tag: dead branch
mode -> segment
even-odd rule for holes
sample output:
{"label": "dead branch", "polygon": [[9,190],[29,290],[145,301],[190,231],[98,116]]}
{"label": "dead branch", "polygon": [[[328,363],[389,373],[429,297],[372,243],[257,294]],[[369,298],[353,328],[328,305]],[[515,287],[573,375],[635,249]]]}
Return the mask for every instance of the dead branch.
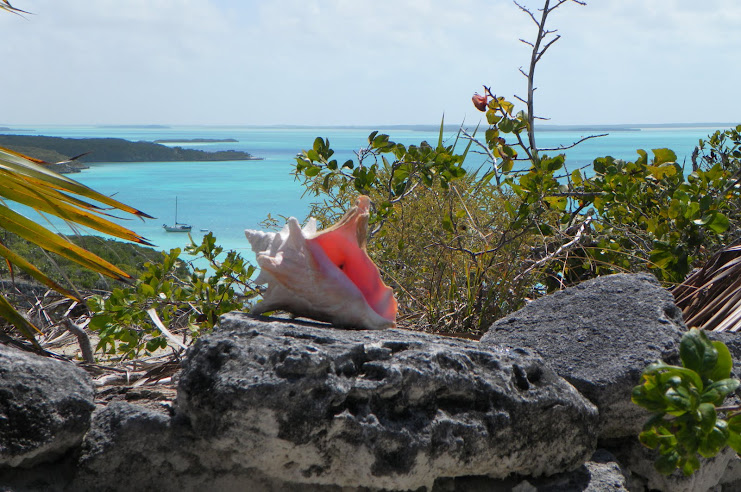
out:
{"label": "dead branch", "polygon": [[62,322],[63,325],[68,331],[76,336],[81,350],[83,361],[87,363],[94,363],[95,359],[89,337],[81,327],[73,322],[70,318],[65,318]]}

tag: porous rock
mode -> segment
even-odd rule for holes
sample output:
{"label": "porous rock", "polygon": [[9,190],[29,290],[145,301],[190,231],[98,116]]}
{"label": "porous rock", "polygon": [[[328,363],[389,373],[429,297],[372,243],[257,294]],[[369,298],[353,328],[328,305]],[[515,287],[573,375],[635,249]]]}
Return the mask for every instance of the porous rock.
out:
{"label": "porous rock", "polygon": [[94,392],[91,380],[85,371],[68,362],[44,357],[0,344],[0,472],[3,467],[29,467],[41,462],[53,460],[80,443],[89,426],[91,414],[94,408],[93,398]]}
{"label": "porous rock", "polygon": [[648,364],[661,360],[674,364],[678,363],[679,342],[685,329],[681,312],[674,303],[672,295],[662,287],[653,276],[646,274],[618,274],[597,278],[535,300],[519,311],[494,323],[480,342],[532,349],[541,355],[556,372],[572,384],[599,408],[600,416],[600,438],[615,438],[637,435],[650,414],[630,401],[632,388],[640,383],[640,375]]}
{"label": "porous rock", "polygon": [[258,469],[267,476],[290,483],[401,490],[432,486],[436,478],[477,475],[501,478],[514,474],[537,477],[575,469],[587,460],[596,447],[597,409],[546,366],[540,357],[522,349],[503,349],[493,345],[399,330],[375,332],[338,330],[305,323],[269,322],[239,313],[231,313],[221,318],[219,332],[199,339],[189,350],[179,382],[176,416],[189,421],[194,435],[219,453],[221,462],[245,469]]}
{"label": "porous rock", "polygon": [[437,482],[431,492],[566,492],[627,492],[632,489],[627,486],[626,472],[611,453],[603,449],[598,449],[588,461],[573,471],[561,473],[550,477],[538,478],[511,477],[506,479],[494,479],[487,477],[461,477],[453,479],[442,479]]}
{"label": "porous rock", "polygon": [[65,490],[79,492],[116,492],[122,490],[156,490],[162,492],[192,492],[208,490],[217,490],[221,492],[280,490],[271,486],[271,481],[263,478],[258,470],[233,470],[229,461],[224,459],[218,448],[210,446],[211,441],[194,439],[187,423],[181,425],[167,413],[124,401],[115,401],[94,412],[91,427],[83,442],[74,478]]}
{"label": "porous rock", "polygon": [[188,423],[153,409],[123,401],[115,401],[94,413],[91,429],[83,443],[74,478],[53,492],[117,492],[123,490],[142,490],[162,492],[200,492],[204,491],[237,492],[367,492],[356,488],[350,489],[332,485],[289,484],[278,478],[266,476],[260,469],[235,466],[229,452],[221,449],[217,441],[193,436]]}

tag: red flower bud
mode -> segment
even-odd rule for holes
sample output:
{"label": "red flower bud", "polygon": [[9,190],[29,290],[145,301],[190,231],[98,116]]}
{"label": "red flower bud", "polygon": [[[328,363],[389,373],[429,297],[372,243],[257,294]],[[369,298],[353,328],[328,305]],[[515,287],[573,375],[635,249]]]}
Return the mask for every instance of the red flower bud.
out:
{"label": "red flower bud", "polygon": [[480,95],[476,92],[472,97],[472,101],[475,107],[480,111],[485,112],[487,109],[487,96],[485,95]]}

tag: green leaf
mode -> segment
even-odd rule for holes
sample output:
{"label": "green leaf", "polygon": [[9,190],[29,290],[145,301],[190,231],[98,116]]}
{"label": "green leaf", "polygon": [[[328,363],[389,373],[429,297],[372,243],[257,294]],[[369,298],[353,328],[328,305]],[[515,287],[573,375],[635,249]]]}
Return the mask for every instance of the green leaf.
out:
{"label": "green leaf", "polygon": [[541,161],[541,165],[544,170],[551,173],[556,171],[562,168],[565,161],[565,154],[560,154],[554,157],[544,157]]}
{"label": "green leaf", "polygon": [[701,466],[699,460],[696,455],[686,457],[684,463],[680,459],[680,464],[682,469],[682,473],[686,476],[692,475],[695,471],[699,470],[700,466]]}
{"label": "green leaf", "polygon": [[715,426],[717,418],[716,410],[714,405],[710,403],[701,403],[698,407],[697,413],[699,418],[699,425],[703,432],[707,433],[711,431]]}
{"label": "green leaf", "polygon": [[711,343],[716,350],[718,355],[716,365],[713,371],[709,374],[708,378],[714,381],[717,381],[730,378],[733,363],[733,359],[727,346],[722,341],[712,341]]}
{"label": "green leaf", "polygon": [[544,199],[551,207],[561,211],[565,210],[568,203],[567,197],[545,197]]}
{"label": "green leaf", "polygon": [[717,455],[720,450],[726,445],[729,435],[729,433],[723,421],[718,421],[718,425],[713,427],[701,441],[697,451],[705,458],[711,458]]}
{"label": "green leaf", "polygon": [[702,225],[707,227],[717,234],[722,234],[730,227],[730,221],[724,214],[714,211],[692,222],[698,225]]}
{"label": "green leaf", "polygon": [[651,252],[649,258],[651,263],[658,268],[665,269],[669,267],[670,265],[676,261],[675,255],[670,251],[663,249],[656,249]]}
{"label": "green leaf", "polygon": [[316,166],[309,166],[304,172],[304,174],[308,177],[312,177],[316,176],[320,173],[321,169],[320,167]]}
{"label": "green leaf", "polygon": [[735,433],[741,434],[741,414],[736,414],[729,418],[727,422],[729,431]]}
{"label": "green leaf", "polygon": [[741,434],[737,431],[729,430],[728,438],[727,439],[727,443],[737,454],[741,454]]}
{"label": "green leaf", "polygon": [[510,133],[513,131],[514,127],[514,121],[511,120],[506,118],[504,118],[498,123],[498,127],[502,132],[506,133]]}
{"label": "green leaf", "polygon": [[438,143],[438,148],[441,148],[443,143],[444,123],[444,114],[442,118],[441,117],[441,122],[439,130]]}
{"label": "green leaf", "polygon": [[680,344],[680,357],[683,363],[684,367],[692,370],[702,375],[706,375],[711,374],[715,367],[718,357],[718,352],[704,333],[696,328],[692,328],[689,332],[685,333],[682,338]]}
{"label": "green leaf", "polygon": [[485,131],[485,137],[486,141],[490,147],[496,146],[498,142],[499,134],[499,129],[495,128],[490,128]]}
{"label": "green leaf", "polygon": [[701,397],[702,401],[713,402],[717,404],[721,404],[727,395],[736,390],[741,383],[737,380],[732,378],[720,380],[708,385]]}
{"label": "green leaf", "polygon": [[671,474],[677,467],[680,458],[679,454],[675,450],[670,452],[662,455],[656,460],[655,464],[655,468],[661,473],[665,475]]}
{"label": "green leaf", "polygon": [[497,114],[494,110],[489,109],[486,113],[487,121],[490,125],[495,125],[503,118]]}
{"label": "green leaf", "polygon": [[329,141],[327,140],[325,145],[325,141],[322,137],[317,137],[314,142],[313,147],[313,149],[317,154],[322,155],[329,146]]}
{"label": "green leaf", "polygon": [[654,165],[659,165],[665,163],[670,163],[676,162],[676,154],[672,150],[665,148],[661,148],[659,149],[652,149],[654,156]]}
{"label": "green leaf", "polygon": [[446,214],[442,219],[442,223],[443,229],[449,232],[454,232],[454,230],[452,222],[450,216]]}
{"label": "green leaf", "polygon": [[679,171],[676,166],[672,165],[661,165],[659,166],[648,166],[647,169],[651,174],[654,177],[658,180],[661,180],[668,176],[670,177],[676,175]]}
{"label": "green leaf", "polygon": [[645,150],[641,149],[637,149],[636,152],[638,153],[640,157],[636,162],[638,164],[642,164],[646,165],[648,161],[647,160],[647,154]]}

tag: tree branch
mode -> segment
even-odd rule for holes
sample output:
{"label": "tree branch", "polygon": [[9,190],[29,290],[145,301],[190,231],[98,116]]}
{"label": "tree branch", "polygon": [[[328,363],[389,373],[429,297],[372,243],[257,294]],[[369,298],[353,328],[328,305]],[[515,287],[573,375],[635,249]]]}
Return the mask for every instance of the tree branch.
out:
{"label": "tree branch", "polygon": [[546,148],[540,150],[547,151],[553,151],[566,150],[572,148],[589,139],[603,137],[609,135],[608,133],[603,133],[605,134],[600,134],[592,135],[584,137],[570,145],[566,146],[561,146],[554,148]]}
{"label": "tree branch", "polygon": [[513,283],[536,268],[542,265],[556,257],[562,253],[570,250],[577,246],[583,236],[584,231],[591,222],[593,217],[587,216],[580,226],[576,234],[572,240],[567,243],[560,246],[557,250],[535,262],[535,263],[519,274],[514,278]]}

